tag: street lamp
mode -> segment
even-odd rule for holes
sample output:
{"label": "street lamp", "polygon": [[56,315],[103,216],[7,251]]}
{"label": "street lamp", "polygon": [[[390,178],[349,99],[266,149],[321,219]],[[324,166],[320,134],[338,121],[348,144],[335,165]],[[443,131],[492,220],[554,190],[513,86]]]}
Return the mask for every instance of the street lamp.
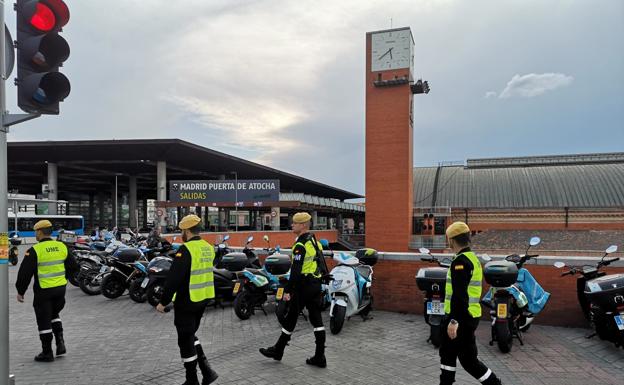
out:
{"label": "street lamp", "polygon": [[238,219],[239,221],[238,212],[238,175],[236,171],[232,171],[231,174],[235,175],[235,231],[238,232]]}

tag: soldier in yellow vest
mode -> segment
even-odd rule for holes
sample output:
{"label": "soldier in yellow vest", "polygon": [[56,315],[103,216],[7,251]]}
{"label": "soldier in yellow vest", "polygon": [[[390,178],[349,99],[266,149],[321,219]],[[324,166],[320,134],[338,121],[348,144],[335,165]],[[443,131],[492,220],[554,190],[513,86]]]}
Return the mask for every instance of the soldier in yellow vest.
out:
{"label": "soldier in yellow vest", "polygon": [[33,303],[41,342],[43,350],[34,360],[41,362],[50,362],[55,360],[52,348],[53,335],[56,340],[56,356],[66,355],[66,350],[60,313],[65,304],[65,296],[67,280],[65,271],[79,268],[73,258],[68,258],[68,250],[64,243],[50,239],[53,230],[51,222],[47,220],[40,220],[34,226],[37,243],[27,251],[19,269],[16,285],[18,302],[24,302],[24,296],[32,278],[34,277],[33,290],[34,294]]}
{"label": "soldier in yellow vest", "polygon": [[479,361],[475,337],[475,332],[479,324],[481,313],[480,301],[482,288],[482,268],[479,260],[475,254],[470,248],[470,229],[464,222],[455,222],[447,228],[446,233],[450,247],[456,255],[453,260],[447,274],[444,308],[446,316],[442,326],[447,329],[443,336],[439,352],[441,359],[441,368],[440,385],[450,385],[455,382],[456,362],[458,358],[463,368],[475,378],[485,385],[501,385],[500,381],[492,371]]}
{"label": "soldier in yellow vest", "polygon": [[260,353],[275,360],[281,360],[286,346],[296,325],[300,311],[306,306],[308,310],[309,319],[314,331],[316,348],[314,356],[306,360],[307,364],[323,368],[326,368],[326,359],[324,354],[326,337],[322,319],[320,306],[321,298],[321,277],[328,272],[323,269],[324,263],[317,263],[316,255],[321,253],[322,247],[310,232],[311,217],[308,213],[302,212],[294,215],[292,227],[297,238],[292,250],[292,263],[289,281],[285,289],[283,300],[291,302],[289,310],[282,324],[282,329],[280,337],[275,345],[267,348],[261,348]]}
{"label": "soldier in yellow vest", "polygon": [[157,306],[158,312],[165,312],[165,308],[172,300],[174,304],[174,324],[177,331],[180,353],[186,372],[186,380],[183,385],[199,385],[197,370],[198,363],[202,374],[202,385],[206,385],[215,381],[218,377],[217,373],[210,367],[200,342],[195,334],[199,328],[208,300],[215,298],[213,263],[215,255],[213,246],[200,237],[201,225],[201,220],[198,216],[191,214],[183,218],[178,226],[181,230],[184,243],[175,255],[160,302]]}

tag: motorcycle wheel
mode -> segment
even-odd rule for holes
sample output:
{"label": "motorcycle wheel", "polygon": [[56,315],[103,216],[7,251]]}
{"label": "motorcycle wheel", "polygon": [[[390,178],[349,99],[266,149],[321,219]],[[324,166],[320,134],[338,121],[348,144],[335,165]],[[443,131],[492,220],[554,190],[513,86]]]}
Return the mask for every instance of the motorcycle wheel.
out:
{"label": "motorcycle wheel", "polygon": [[112,274],[108,274],[102,279],[101,288],[101,292],[103,296],[110,299],[114,299],[120,297],[125,291],[125,285],[123,281],[117,276]]}
{"label": "motorcycle wheel", "polygon": [[333,310],[333,314],[330,318],[330,330],[332,334],[336,335],[341,331],[344,324],[346,313],[346,307],[337,305],[335,305]]}
{"label": "motorcycle wheel", "polygon": [[146,295],[148,303],[155,307],[159,304],[162,294],[164,288],[161,283],[157,283],[148,288]]}
{"label": "motorcycle wheel", "polygon": [[242,320],[246,320],[250,318],[253,313],[253,303],[251,303],[251,297],[246,290],[241,290],[237,295],[235,299],[233,304],[235,313],[238,318]]}
{"label": "motorcycle wheel", "polygon": [[510,352],[512,347],[513,341],[513,336],[512,336],[509,323],[505,322],[496,322],[495,326],[496,339],[499,349],[502,353],[506,353]]}
{"label": "motorcycle wheel", "polygon": [[430,325],[430,340],[432,344],[435,348],[439,348],[441,344],[442,334],[442,329],[440,325]]}
{"label": "motorcycle wheel", "polygon": [[83,274],[82,280],[79,281],[79,287],[85,294],[90,295],[99,295],[101,292],[101,282],[96,282],[95,278],[99,273],[99,271],[88,271]]}
{"label": "motorcycle wheel", "polygon": [[145,289],[141,287],[142,279],[135,279],[131,284],[129,288],[129,295],[132,300],[138,303],[143,303],[147,301],[147,294]]}

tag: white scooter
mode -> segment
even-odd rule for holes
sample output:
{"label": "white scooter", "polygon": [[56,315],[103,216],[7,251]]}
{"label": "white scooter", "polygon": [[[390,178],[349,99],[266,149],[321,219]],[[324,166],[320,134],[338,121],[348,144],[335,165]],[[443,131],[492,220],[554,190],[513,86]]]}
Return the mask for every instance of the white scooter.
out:
{"label": "white scooter", "polygon": [[344,253],[335,253],[333,259],[337,261],[337,266],[333,268],[330,274],[333,280],[329,286],[329,293],[331,297],[330,314],[330,330],[332,334],[338,334],[342,329],[345,320],[354,315],[359,314],[366,320],[372,307],[373,298],[371,293],[371,289],[373,277],[373,265],[378,261],[378,254],[376,250],[372,249],[361,249],[357,251],[355,256]]}

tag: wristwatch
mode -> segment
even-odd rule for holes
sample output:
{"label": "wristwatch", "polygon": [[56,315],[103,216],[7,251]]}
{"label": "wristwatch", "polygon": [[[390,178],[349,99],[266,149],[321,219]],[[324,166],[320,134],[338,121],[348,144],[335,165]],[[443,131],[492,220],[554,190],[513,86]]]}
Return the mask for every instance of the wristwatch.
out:
{"label": "wristwatch", "polygon": [[457,323],[459,322],[454,319],[451,319],[450,322],[450,324],[455,325],[459,324]]}

